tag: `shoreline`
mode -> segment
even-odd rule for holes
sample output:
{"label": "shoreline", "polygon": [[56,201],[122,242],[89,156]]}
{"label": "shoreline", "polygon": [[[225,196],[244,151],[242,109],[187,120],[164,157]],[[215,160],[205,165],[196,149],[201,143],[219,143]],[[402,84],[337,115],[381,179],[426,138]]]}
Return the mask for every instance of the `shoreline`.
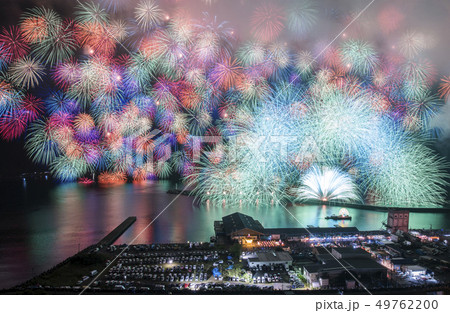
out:
{"label": "shoreline", "polygon": [[311,201],[300,202],[296,202],[291,204],[299,205],[304,204],[318,205],[339,206],[360,209],[366,210],[386,212],[390,210],[399,211],[405,211],[405,210],[416,213],[443,213],[450,212],[450,208],[428,208],[406,207],[394,207],[378,206],[366,204],[347,203],[328,201],[317,201],[309,200]]}
{"label": "shoreline", "polygon": [[[395,207],[379,206],[367,204],[348,203],[340,202],[312,200],[301,202],[289,202],[287,206],[300,205],[304,204],[315,205],[339,206],[359,209],[375,211],[388,212],[389,210],[393,210],[398,211],[405,210],[416,213],[443,213],[450,212],[450,208],[429,208],[407,207]],[[192,190],[188,190],[176,189],[172,188],[167,191],[168,194],[180,194],[186,196],[195,196],[195,194]]]}

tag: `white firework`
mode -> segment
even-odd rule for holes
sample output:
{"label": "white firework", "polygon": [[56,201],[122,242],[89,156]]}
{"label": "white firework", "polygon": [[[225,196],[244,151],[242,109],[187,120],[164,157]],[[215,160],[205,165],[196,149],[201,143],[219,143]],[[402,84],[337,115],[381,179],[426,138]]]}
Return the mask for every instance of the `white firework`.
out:
{"label": "white firework", "polygon": [[145,30],[152,29],[163,21],[164,17],[164,13],[153,0],[145,0],[140,2],[137,6],[135,10],[135,17],[140,27],[141,27]]}
{"label": "white firework", "polygon": [[20,87],[29,88],[33,88],[37,86],[42,79],[45,73],[45,68],[37,61],[28,56],[27,56],[12,64],[9,70],[11,80],[16,86]]}
{"label": "white firework", "polygon": [[310,51],[300,51],[299,53],[295,55],[294,61],[294,65],[296,70],[302,77],[306,77],[310,75],[313,71],[316,64],[315,58],[313,56]]}
{"label": "white firework", "polygon": [[349,174],[334,168],[322,167],[314,166],[301,178],[301,187],[298,188],[297,198],[301,201],[309,200],[330,201],[355,202],[361,202],[360,192],[352,178]]}

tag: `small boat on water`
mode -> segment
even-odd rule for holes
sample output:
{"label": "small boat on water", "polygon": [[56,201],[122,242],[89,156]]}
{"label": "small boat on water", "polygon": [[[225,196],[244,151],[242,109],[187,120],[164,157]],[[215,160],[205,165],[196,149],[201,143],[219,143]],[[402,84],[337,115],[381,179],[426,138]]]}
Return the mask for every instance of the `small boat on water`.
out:
{"label": "small boat on water", "polygon": [[336,215],[334,214],[330,216],[326,216],[325,219],[340,220],[351,220],[352,218],[351,216],[347,215]]}
{"label": "small boat on water", "polygon": [[351,220],[352,218],[349,214],[348,210],[344,208],[343,208],[339,211],[339,215],[336,215],[334,214],[330,216],[326,216],[325,219],[340,220]]}

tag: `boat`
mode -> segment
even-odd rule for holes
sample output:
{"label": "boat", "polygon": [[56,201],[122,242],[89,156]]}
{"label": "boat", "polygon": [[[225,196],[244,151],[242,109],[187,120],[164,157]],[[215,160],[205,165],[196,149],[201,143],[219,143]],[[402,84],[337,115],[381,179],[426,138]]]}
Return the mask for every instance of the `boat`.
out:
{"label": "boat", "polygon": [[340,220],[351,220],[352,218],[349,214],[348,210],[344,208],[343,208],[339,211],[339,215],[336,215],[334,214],[330,216],[326,216],[325,219]]}
{"label": "boat", "polygon": [[334,214],[330,216],[326,216],[325,219],[340,220],[351,220],[352,218],[351,216],[347,215],[336,215]]}

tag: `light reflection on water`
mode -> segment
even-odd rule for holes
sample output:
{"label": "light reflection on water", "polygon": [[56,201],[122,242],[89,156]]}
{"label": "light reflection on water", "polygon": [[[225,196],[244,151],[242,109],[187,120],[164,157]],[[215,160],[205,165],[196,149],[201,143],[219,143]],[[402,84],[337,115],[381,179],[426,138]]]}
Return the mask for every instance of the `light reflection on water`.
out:
{"label": "light reflection on water", "polygon": [[[165,193],[169,187],[169,182],[147,182],[143,184],[128,184],[117,186],[103,187],[74,184],[55,185],[29,182],[25,188],[21,183],[0,188],[0,287],[7,287],[21,282],[49,268],[87,246],[97,242],[129,216],[137,216],[137,221],[118,241],[118,243],[129,243],[177,196]],[[248,214],[257,219],[266,227],[304,227],[311,225],[323,227],[344,226],[355,226],[362,230],[382,229],[382,221],[386,221],[387,213],[348,208],[349,213],[354,218],[350,221],[338,221],[326,220],[325,216],[338,213],[341,207],[313,205],[300,205],[287,208],[295,219],[280,206],[229,207],[220,205],[203,205],[193,204],[192,198],[180,195],[173,203],[136,241],[136,243],[202,241],[208,241],[213,234],[213,222],[228,214],[238,211]],[[429,228],[431,223],[434,228],[450,228],[450,213],[411,213],[410,223],[412,228]]]}

